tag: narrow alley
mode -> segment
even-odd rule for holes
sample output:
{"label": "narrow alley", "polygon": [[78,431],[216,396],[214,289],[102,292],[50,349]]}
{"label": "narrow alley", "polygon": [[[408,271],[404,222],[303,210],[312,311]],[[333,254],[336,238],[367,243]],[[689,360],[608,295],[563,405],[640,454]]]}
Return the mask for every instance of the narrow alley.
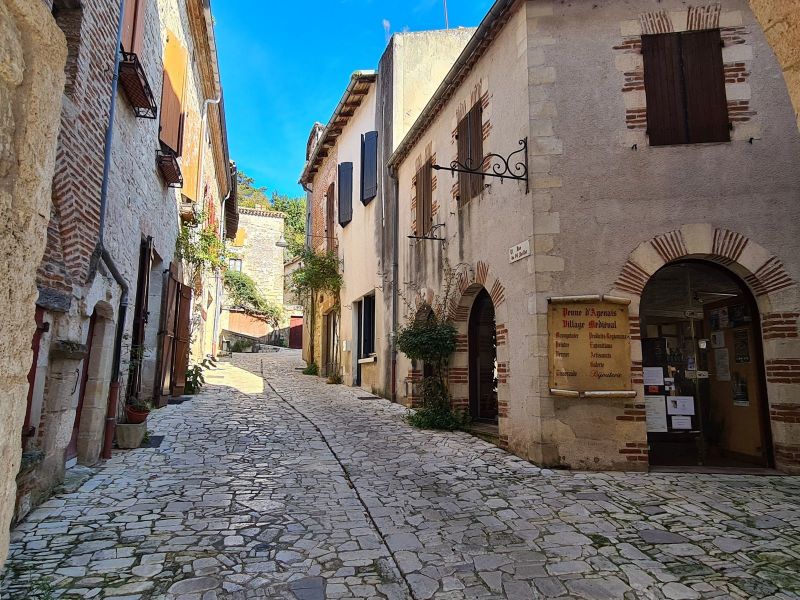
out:
{"label": "narrow alley", "polygon": [[225,598],[531,598],[563,596],[589,598],[800,598],[800,477],[645,473],[588,473],[544,470],[467,434],[420,431],[403,423],[404,408],[298,373],[303,361],[295,350],[268,353],[237,355],[208,374],[208,387],[192,400],[158,411],[148,423],[151,447],[116,454],[76,488],[55,495],[12,531],[11,550],[2,590],[2,598],[202,599]]}

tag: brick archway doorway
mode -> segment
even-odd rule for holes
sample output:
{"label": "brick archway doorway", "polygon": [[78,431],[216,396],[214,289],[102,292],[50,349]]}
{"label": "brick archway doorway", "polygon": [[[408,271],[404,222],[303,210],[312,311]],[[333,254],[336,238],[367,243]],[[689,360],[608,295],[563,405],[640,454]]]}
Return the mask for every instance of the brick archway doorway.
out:
{"label": "brick archway doorway", "polygon": [[469,409],[472,420],[479,423],[498,424],[498,389],[495,309],[491,297],[483,287],[476,297],[471,308],[468,327],[469,369]]}
{"label": "brick archway doorway", "polygon": [[648,439],[651,466],[772,467],[772,455],[759,310],[754,297],[742,280],[724,267],[705,260],[689,259],[669,263],[654,273],[647,283],[641,296],[640,315],[645,393],[648,410]]}

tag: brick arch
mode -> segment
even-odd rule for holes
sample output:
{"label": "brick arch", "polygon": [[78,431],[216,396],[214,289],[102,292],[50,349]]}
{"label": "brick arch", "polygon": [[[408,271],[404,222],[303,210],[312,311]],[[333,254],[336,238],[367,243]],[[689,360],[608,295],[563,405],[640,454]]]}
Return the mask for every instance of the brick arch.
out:
{"label": "brick arch", "polygon": [[613,295],[631,298],[630,312],[632,351],[632,375],[635,388],[643,398],[641,339],[639,313],[641,296],[651,277],[664,266],[683,259],[701,259],[719,264],[741,279],[754,296],[760,313],[767,386],[767,401],[769,406],[776,467],[790,473],[800,473],[800,401],[796,400],[800,391],[800,286],[785,267],[781,259],[747,236],[728,229],[702,223],[688,225],[656,236],[642,243],[630,253],[610,291]]}
{"label": "brick arch", "polygon": [[505,300],[505,287],[498,278],[492,274],[488,263],[479,260],[474,267],[470,265],[460,269],[456,281],[457,292],[449,305],[449,315],[457,331],[457,344],[455,353],[448,368],[448,382],[455,407],[468,410],[469,404],[469,375],[468,352],[469,317],[476,298],[481,290],[485,289],[491,298],[495,311],[498,374],[499,445],[506,448],[508,441],[506,422],[508,411],[509,392],[508,381],[510,376],[509,363],[507,317],[507,304]]}

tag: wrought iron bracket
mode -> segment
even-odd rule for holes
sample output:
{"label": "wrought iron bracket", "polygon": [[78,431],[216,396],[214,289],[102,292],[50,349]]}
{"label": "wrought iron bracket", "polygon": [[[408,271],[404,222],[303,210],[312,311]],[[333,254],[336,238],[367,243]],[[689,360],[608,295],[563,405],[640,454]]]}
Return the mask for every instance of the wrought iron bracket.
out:
{"label": "wrought iron bracket", "polygon": [[[449,167],[433,164],[432,169],[437,170],[451,171],[451,174],[458,173],[472,174],[500,178],[502,183],[507,179],[526,182],[526,194],[529,193],[528,164],[528,137],[518,141],[521,148],[504,157],[500,154],[492,153],[485,155],[479,165],[472,165],[472,159],[466,159],[465,164],[455,160],[451,162]],[[488,160],[486,170],[482,170],[483,165]]]}
{"label": "wrought iron bracket", "polygon": [[407,239],[422,240],[429,240],[443,242],[447,242],[446,238],[440,238],[435,236],[434,233],[439,229],[446,226],[443,224],[437,224],[431,227],[430,234],[432,235],[425,235],[421,236],[409,235]]}

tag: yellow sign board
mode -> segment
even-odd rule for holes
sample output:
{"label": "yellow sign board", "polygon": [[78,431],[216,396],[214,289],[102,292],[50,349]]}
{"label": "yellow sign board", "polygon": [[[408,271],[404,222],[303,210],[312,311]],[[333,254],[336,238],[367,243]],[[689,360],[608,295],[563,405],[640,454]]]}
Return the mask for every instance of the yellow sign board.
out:
{"label": "yellow sign board", "polygon": [[596,295],[550,298],[548,309],[549,351],[549,383],[551,391],[554,395],[577,397],[631,397],[636,395],[632,389],[629,312],[627,299]]}

